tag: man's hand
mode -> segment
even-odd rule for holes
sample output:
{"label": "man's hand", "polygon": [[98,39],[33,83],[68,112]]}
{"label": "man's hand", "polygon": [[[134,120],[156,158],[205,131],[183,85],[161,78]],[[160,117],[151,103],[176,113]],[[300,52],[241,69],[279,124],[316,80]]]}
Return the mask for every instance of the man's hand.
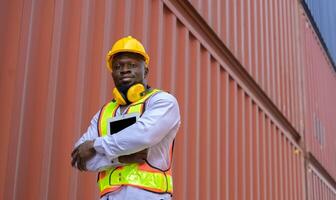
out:
{"label": "man's hand", "polygon": [[72,164],[73,168],[77,166],[78,169],[82,171],[86,171],[86,162],[96,155],[96,152],[93,146],[94,141],[86,141],[73,150],[71,154],[72,160],[71,164]]}
{"label": "man's hand", "polygon": [[140,164],[144,163],[147,158],[148,149],[145,149],[141,151],[133,154],[121,156],[118,158],[119,162],[124,163],[128,163],[126,164],[133,163],[140,163]]}

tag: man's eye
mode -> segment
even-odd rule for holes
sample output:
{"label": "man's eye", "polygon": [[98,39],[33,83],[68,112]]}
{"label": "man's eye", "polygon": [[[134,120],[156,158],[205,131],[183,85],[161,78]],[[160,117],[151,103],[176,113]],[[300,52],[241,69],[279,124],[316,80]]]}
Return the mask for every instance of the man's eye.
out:
{"label": "man's eye", "polygon": [[136,68],[136,64],[132,63],[130,64],[130,68]]}
{"label": "man's eye", "polygon": [[120,64],[116,64],[113,66],[115,70],[119,70],[121,67],[121,65]]}

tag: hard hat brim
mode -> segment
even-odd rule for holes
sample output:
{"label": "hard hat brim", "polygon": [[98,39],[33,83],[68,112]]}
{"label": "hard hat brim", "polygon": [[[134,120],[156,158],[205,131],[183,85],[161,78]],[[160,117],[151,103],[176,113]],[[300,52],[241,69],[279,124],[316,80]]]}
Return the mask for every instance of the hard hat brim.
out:
{"label": "hard hat brim", "polygon": [[121,50],[113,51],[113,52],[111,51],[108,53],[106,59],[107,63],[107,67],[111,72],[112,70],[112,64],[113,56],[114,58],[115,54],[119,53],[126,52],[132,53],[139,54],[144,57],[145,60],[144,60],[146,64],[146,67],[149,67],[147,66],[149,62],[149,58],[148,54],[145,53],[140,51],[137,51],[133,49],[123,49]]}

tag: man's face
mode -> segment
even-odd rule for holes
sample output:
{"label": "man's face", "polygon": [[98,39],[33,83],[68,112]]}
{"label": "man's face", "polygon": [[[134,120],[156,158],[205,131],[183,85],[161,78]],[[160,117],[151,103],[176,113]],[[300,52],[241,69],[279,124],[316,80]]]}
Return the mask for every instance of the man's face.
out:
{"label": "man's face", "polygon": [[125,87],[129,87],[137,83],[139,83],[146,84],[147,80],[148,69],[149,68],[145,67],[145,62],[142,56],[138,54],[125,52],[126,53],[119,53],[114,56],[112,62],[112,77],[117,88]]}

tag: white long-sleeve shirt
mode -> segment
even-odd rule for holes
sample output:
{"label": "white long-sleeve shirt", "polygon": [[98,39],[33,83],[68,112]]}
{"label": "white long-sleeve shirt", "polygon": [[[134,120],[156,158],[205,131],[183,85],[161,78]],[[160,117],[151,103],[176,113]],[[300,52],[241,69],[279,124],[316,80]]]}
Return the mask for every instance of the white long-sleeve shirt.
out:
{"label": "white long-sleeve shirt", "polygon": [[[91,121],[91,124],[87,130],[75,145],[75,147],[88,140],[95,140],[94,147],[97,153],[92,159],[88,161],[86,166],[89,171],[101,171],[113,166],[121,165],[118,161],[118,156],[127,155],[146,149],[148,149],[147,161],[152,165],[163,170],[169,169],[170,163],[170,147],[177,133],[180,123],[180,116],[178,104],[175,97],[165,92],[159,92],[150,97],[146,102],[145,111],[142,116],[138,119],[136,123],[115,134],[102,137],[98,137],[97,124],[100,111],[95,115]],[[120,190],[106,195],[101,199],[170,199],[170,194],[157,194],[129,186],[123,186]],[[116,115],[118,116],[124,114],[120,112],[120,108],[118,108]]]}

